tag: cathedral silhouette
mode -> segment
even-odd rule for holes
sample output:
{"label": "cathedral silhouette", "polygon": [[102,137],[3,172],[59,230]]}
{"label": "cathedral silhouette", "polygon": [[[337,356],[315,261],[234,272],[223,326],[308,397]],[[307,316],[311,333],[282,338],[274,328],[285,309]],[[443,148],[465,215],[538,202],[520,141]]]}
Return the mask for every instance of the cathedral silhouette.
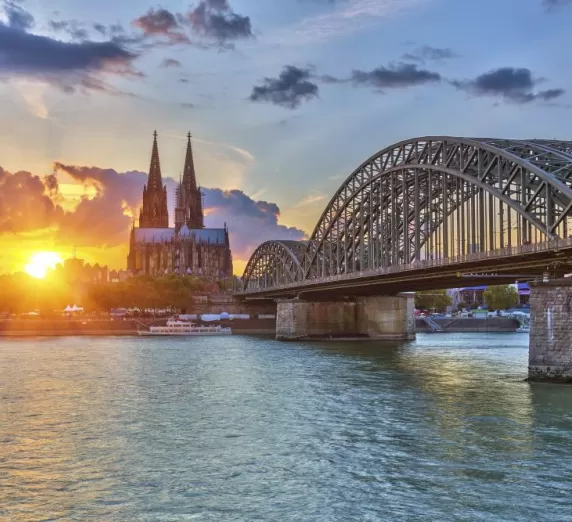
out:
{"label": "cathedral silhouette", "polygon": [[231,276],[233,272],[231,252],[227,227],[219,229],[205,228],[201,191],[197,184],[190,132],[188,136],[186,156],[183,174],[176,191],[175,227],[169,227],[169,221],[166,186],[163,185],[156,132],[155,130],[148,181],[143,190],[143,203],[140,213],[138,227],[133,226],[130,237],[130,247],[127,259],[128,269],[134,274],[157,276],[168,274],[189,275],[198,275],[216,279]]}

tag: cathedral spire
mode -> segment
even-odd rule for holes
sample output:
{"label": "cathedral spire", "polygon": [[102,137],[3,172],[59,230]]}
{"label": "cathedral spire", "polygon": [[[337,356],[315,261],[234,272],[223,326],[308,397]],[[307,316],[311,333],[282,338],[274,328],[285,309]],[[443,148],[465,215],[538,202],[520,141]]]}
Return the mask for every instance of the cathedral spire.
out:
{"label": "cathedral spire", "polygon": [[157,141],[157,132],[154,130],[153,137],[154,135],[151,160],[148,178],[148,182],[143,191],[143,204],[140,215],[139,224],[140,228],[168,228],[168,222],[167,195],[166,187],[163,186],[160,165]]}
{"label": "cathedral spire", "polygon": [[189,132],[187,136],[188,140],[187,147],[185,163],[183,177],[183,184],[187,191],[197,191],[197,186],[196,175],[195,171],[193,155],[191,139],[191,133]]}
{"label": "cathedral spire", "polygon": [[149,172],[148,183],[147,185],[149,189],[160,189],[163,187],[162,180],[160,164],[158,148],[157,139],[157,131],[155,130],[153,134],[154,138],[153,143],[151,160]]}

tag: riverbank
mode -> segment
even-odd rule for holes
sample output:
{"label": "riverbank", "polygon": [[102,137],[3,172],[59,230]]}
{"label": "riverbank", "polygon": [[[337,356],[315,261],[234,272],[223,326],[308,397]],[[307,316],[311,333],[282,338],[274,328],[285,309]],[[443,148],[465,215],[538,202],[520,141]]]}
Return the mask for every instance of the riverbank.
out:
{"label": "riverbank", "polygon": [[[434,322],[442,328],[444,333],[478,333],[482,332],[495,333],[514,332],[521,324],[515,319],[499,317],[491,318],[455,318],[433,319]],[[423,320],[418,318],[416,321],[416,331],[420,333],[428,333],[432,331],[430,327]]]}
{"label": "riverbank", "polygon": [[[19,319],[0,321],[0,337],[46,337],[69,336],[132,336],[137,335],[137,330],[143,328],[143,324],[161,324],[152,320],[141,321],[125,320],[92,320],[70,319]],[[434,321],[443,329],[443,333],[476,333],[483,332],[494,333],[513,332],[520,326],[517,320],[506,318],[490,318],[484,319],[466,318],[450,319],[435,319]],[[276,323],[274,319],[246,319],[248,320],[222,321],[223,326],[228,326],[232,328],[234,335],[276,334]],[[421,333],[431,333],[430,327],[420,319],[416,319],[416,332]]]}
{"label": "riverbank", "polygon": [[[29,320],[10,320],[0,321],[0,337],[47,337],[70,336],[131,336],[138,335],[137,330],[144,328],[144,325],[161,324],[161,321],[145,320],[96,320],[62,319],[33,319]],[[247,320],[223,322],[223,326],[232,327],[233,333],[246,335],[257,334],[275,334],[275,319],[249,319]]]}

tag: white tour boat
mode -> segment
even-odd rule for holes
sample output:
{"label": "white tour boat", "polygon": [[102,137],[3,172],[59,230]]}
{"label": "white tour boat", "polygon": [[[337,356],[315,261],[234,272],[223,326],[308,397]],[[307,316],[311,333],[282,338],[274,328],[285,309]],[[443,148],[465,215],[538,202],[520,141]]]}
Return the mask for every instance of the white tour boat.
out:
{"label": "white tour boat", "polygon": [[202,336],[225,335],[231,335],[231,328],[226,328],[219,325],[213,325],[209,326],[205,325],[198,325],[187,321],[177,320],[168,320],[165,326],[150,326],[148,330],[138,330],[139,335],[150,336]]}
{"label": "white tour boat", "polygon": [[527,324],[523,324],[518,328],[516,329],[516,333],[530,333],[530,326]]}

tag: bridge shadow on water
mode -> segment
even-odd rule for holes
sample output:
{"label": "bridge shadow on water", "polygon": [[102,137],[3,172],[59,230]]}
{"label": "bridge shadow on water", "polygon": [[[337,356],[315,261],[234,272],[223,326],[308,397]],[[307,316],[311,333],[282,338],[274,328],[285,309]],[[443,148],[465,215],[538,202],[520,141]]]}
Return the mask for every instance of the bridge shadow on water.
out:
{"label": "bridge shadow on water", "polygon": [[[493,459],[496,453],[500,459],[514,458],[515,462],[524,459],[535,460],[535,450],[538,438],[551,438],[555,442],[566,442],[566,447],[572,448],[570,405],[572,401],[572,386],[551,385],[526,382],[528,357],[528,336],[509,334],[418,334],[417,340],[408,342],[345,341],[304,343],[299,346],[316,350],[341,366],[346,375],[340,378],[343,385],[357,390],[363,401],[387,410],[387,415],[396,419],[415,419],[416,433],[412,435],[402,431],[399,424],[392,425],[391,430],[404,448],[422,445],[428,459],[443,451],[442,440],[450,441],[445,454],[440,456],[460,475],[475,474],[491,479],[504,479],[505,473],[497,470],[488,472],[486,467],[466,467],[468,461]],[[391,397],[392,405],[383,402]],[[427,436],[419,440],[419,432]]]}

